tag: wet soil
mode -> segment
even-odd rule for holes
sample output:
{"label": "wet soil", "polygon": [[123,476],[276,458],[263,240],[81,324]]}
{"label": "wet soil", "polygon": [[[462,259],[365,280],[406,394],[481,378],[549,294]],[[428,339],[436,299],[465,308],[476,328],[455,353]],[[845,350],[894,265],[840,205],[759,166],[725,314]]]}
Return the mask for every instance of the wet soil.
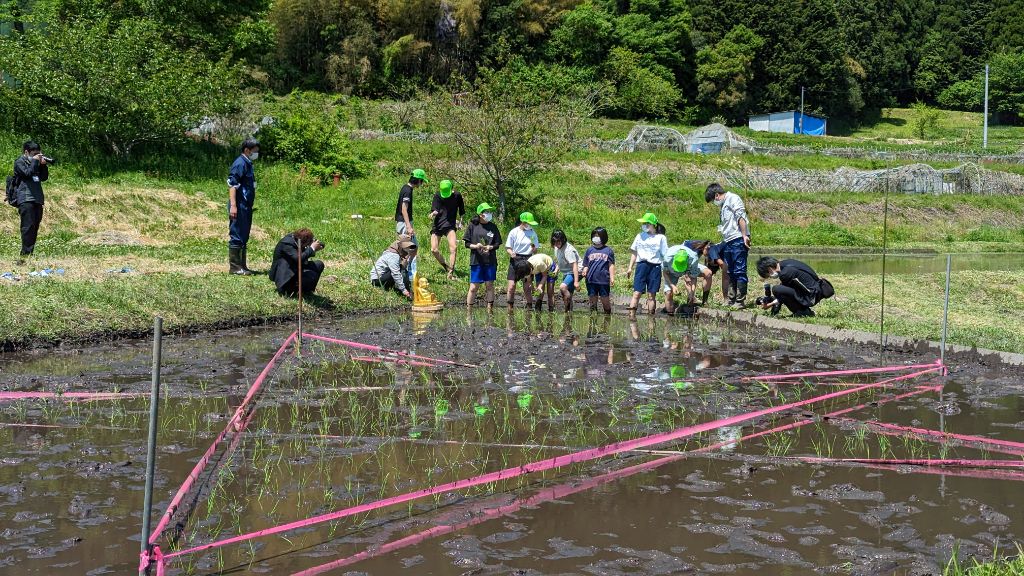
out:
{"label": "wet soil", "polygon": [[[316,324],[314,332],[475,364],[480,368],[434,368],[365,363],[338,346],[306,341],[302,360],[288,356],[258,399],[252,422],[231,453],[222,453],[174,524],[183,526],[177,546],[187,547],[416,489],[580,449],[742,413],[839,389],[809,382],[764,387],[741,379],[757,374],[876,366],[877,350],[700,321],[577,314],[450,312],[429,319],[384,314]],[[964,446],[877,436],[860,427],[821,422],[685,458],[636,452],[494,484],[191,557],[171,564],[169,574],[265,573],[288,574],[371,550],[369,555],[325,574],[609,574],[764,573],[937,574],[953,549],[985,559],[1024,538],[1024,500],[1017,480],[915,470],[802,464],[783,456],[1003,458]],[[0,570],[4,574],[124,574],[137,566],[148,411],[146,397],[111,401],[32,400],[0,403]],[[161,511],[290,330],[279,325],[165,339],[156,507]],[[1024,380],[1018,370],[965,363],[944,379],[920,379],[899,389],[943,381],[944,390],[887,403],[889,393],[866,393],[740,427],[725,428],[659,449],[682,452],[801,418],[875,400],[876,404],[845,416],[1024,442]],[[0,356],[0,390],[149,392],[150,342],[124,341],[78,350],[40,350]],[[886,364],[933,361],[907,353],[889,353]],[[432,536],[386,544],[432,529]],[[625,467],[651,467],[616,477]]]}

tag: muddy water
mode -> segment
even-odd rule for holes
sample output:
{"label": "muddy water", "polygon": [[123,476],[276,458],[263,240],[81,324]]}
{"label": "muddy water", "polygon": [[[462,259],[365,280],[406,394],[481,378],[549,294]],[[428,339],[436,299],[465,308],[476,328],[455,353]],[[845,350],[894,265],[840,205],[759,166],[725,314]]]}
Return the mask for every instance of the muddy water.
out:
{"label": "muddy water", "polygon": [[[290,360],[276,371],[237,450],[222,458],[175,522],[185,527],[179,546],[194,545],[437,484],[589,447],[789,402],[839,388],[809,385],[753,386],[739,379],[747,374],[873,366],[874,352],[780,334],[755,333],[709,323],[580,315],[467,313],[453,310],[430,321],[399,316],[373,316],[317,325],[318,332],[480,364],[480,369],[427,369],[356,362],[337,347],[307,342],[304,361]],[[440,533],[328,572],[339,574],[564,574],[793,573],[934,574],[954,548],[984,557],[1024,539],[1024,502],[1018,481],[892,469],[800,464],[777,456],[1000,458],[964,447],[878,436],[853,426],[821,422],[688,458],[636,453],[510,480],[330,524],[191,557],[171,565],[170,574],[259,573],[287,574],[344,558],[433,528]],[[25,401],[0,405],[0,574],[122,574],[133,570],[138,551],[146,420],[145,399],[111,402]],[[167,339],[156,498],[162,509],[287,333],[287,328],[264,328]],[[818,414],[871,400],[882,402],[848,416],[1024,442],[1024,383],[1017,372],[960,365],[946,381],[944,390],[887,404],[884,393],[809,408]],[[147,391],[150,344],[130,342],[75,351],[51,351],[0,356],[0,385],[4,390]],[[751,426],[725,428],[665,449],[692,449],[769,427],[767,421]],[[888,362],[933,360],[894,354]],[[651,468],[626,475],[621,470],[653,463]]]}

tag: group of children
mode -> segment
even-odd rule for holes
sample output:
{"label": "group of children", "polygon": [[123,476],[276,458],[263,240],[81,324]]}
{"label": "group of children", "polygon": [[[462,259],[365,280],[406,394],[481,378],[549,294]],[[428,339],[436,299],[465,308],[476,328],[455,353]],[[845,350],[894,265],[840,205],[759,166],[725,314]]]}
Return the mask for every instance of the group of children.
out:
{"label": "group of children", "polygon": [[[462,236],[463,243],[470,252],[470,285],[466,299],[467,306],[474,306],[483,285],[485,302],[490,309],[494,305],[499,252],[503,247],[509,259],[507,274],[506,302],[510,309],[514,307],[516,291],[521,286],[526,306],[541,310],[546,298],[549,310],[554,309],[555,293],[560,294],[565,312],[572,310],[574,293],[585,283],[591,310],[596,310],[599,302],[606,313],[612,312],[611,293],[616,277],[616,256],[604,226],[591,230],[590,244],[582,255],[561,229],[554,229],[550,236],[551,255],[541,252],[541,243],[534,228],[538,223],[531,212],[520,213],[517,224],[504,239],[494,220],[494,207],[485,202],[478,205]],[[664,293],[665,311],[671,314],[676,310],[675,297],[685,290],[687,304],[697,304],[696,287],[702,283],[701,304],[705,304],[709,296],[714,272],[720,269],[726,274],[720,246],[706,240],[691,240],[672,246],[668,244],[665,228],[653,213],[646,213],[636,221],[641,226],[630,247],[630,256],[625,275],[632,278],[633,292],[628,310],[637,311],[642,295],[647,295],[646,309],[650,314],[656,311],[659,290]],[[427,181],[423,170],[416,170],[400,194],[395,219],[399,240],[379,259],[371,273],[371,281],[378,286],[393,286],[408,296],[399,271],[399,263],[416,257],[416,240],[412,228],[412,191]],[[444,181],[432,201],[431,251],[451,278],[455,260],[455,230],[462,228],[462,217],[465,211],[461,195],[454,191],[448,181]],[[450,252],[447,263],[438,250],[439,240],[447,237]],[[729,283],[728,278],[723,276],[723,295]]]}

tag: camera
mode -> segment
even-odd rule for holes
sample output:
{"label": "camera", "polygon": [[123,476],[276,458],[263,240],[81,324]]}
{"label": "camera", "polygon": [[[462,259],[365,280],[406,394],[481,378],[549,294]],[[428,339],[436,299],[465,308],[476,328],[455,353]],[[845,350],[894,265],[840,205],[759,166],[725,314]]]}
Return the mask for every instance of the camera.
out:
{"label": "camera", "polygon": [[756,298],[755,303],[756,305],[761,306],[770,303],[774,300],[772,293],[771,284],[765,282],[764,287],[764,295]]}

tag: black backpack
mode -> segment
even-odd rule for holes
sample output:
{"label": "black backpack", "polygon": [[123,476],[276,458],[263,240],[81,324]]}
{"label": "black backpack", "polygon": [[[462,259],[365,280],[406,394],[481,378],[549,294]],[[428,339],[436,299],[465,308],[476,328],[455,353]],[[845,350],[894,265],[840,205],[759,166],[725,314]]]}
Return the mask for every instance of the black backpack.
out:
{"label": "black backpack", "polygon": [[17,189],[20,183],[18,177],[13,174],[7,176],[6,180],[5,195],[5,201],[12,206],[17,206]]}
{"label": "black backpack", "polygon": [[827,299],[832,297],[835,295],[835,291],[830,281],[823,277],[819,277],[819,289],[820,299]]}

